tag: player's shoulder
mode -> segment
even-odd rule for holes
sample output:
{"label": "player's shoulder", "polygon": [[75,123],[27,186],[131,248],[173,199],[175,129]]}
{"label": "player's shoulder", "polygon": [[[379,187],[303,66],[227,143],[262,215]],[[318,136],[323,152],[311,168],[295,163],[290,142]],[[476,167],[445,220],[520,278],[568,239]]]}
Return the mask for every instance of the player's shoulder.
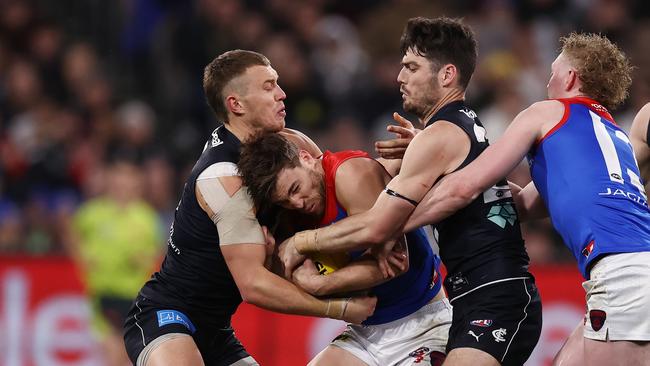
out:
{"label": "player's shoulder", "polygon": [[641,120],[641,123],[646,124],[650,123],[649,121],[650,117],[650,102],[646,104],[638,111],[638,112],[635,118]]}
{"label": "player's shoulder", "polygon": [[288,128],[284,128],[279,134],[302,150],[308,151],[312,156],[317,157],[322,155],[322,151],[312,139],[305,134],[297,130]]}
{"label": "player's shoulder", "polygon": [[369,156],[353,156],[343,161],[337,170],[337,177],[338,173],[351,174],[357,173],[374,172],[381,172],[383,168],[377,161]]}
{"label": "player's shoulder", "polygon": [[382,166],[375,160],[368,156],[357,156],[355,157],[351,157],[342,162],[339,166],[336,172],[336,178],[349,179],[371,175],[383,176],[385,171]]}
{"label": "player's shoulder", "polygon": [[634,118],[632,125],[630,129],[630,137],[633,141],[636,140],[647,143],[650,132],[650,103],[648,103],[639,110]]}
{"label": "player's shoulder", "polygon": [[474,122],[472,125],[466,124],[465,125],[457,123],[451,119],[439,119],[433,123],[427,126],[424,130],[417,134],[411,143],[414,146],[419,146],[422,144],[429,146],[451,146],[464,143],[468,138],[468,129],[473,129]]}
{"label": "player's shoulder", "polygon": [[549,99],[536,102],[532,104],[522,112],[525,112],[531,114],[540,114],[547,115],[551,114],[564,113],[565,107],[565,103],[560,100],[554,99]]}
{"label": "player's shoulder", "polygon": [[569,109],[562,101],[553,99],[552,99],[535,102],[518,114],[516,119],[528,124],[532,124],[535,126],[540,126],[543,124],[553,124],[553,126],[567,117]]}
{"label": "player's shoulder", "polygon": [[645,113],[650,114],[650,102],[647,103],[641,108],[639,112],[641,112]]}

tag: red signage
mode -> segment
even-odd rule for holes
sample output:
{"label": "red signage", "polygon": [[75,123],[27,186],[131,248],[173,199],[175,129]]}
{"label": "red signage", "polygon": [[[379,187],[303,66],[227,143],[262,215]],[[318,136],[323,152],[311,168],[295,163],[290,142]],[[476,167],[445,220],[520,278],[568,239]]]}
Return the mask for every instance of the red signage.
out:
{"label": "red signage", "polygon": [[[0,257],[0,366],[61,365],[103,365],[97,341],[93,339],[89,324],[90,320],[90,308],[83,291],[83,285],[75,266],[66,258],[55,258]],[[239,309],[233,321],[237,336],[252,355],[264,366],[285,365],[304,365],[330,342],[345,326],[341,321],[286,315],[269,312],[244,303]],[[581,277],[573,265],[553,267],[538,267],[533,269],[543,301],[544,315],[542,337],[526,366],[537,366],[550,365],[554,355],[577,324],[581,322],[584,314],[584,292],[581,286]]]}
{"label": "red signage", "polygon": [[98,347],[91,334],[90,327],[90,310],[79,275],[70,261],[64,258],[47,258],[42,259],[11,257],[1,257],[0,265],[0,365],[9,366],[53,365],[102,365],[98,351]]}

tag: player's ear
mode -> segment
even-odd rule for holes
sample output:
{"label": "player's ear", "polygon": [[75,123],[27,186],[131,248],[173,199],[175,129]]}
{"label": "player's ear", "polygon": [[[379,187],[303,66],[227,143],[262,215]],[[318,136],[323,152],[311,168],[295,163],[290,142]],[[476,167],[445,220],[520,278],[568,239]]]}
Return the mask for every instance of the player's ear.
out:
{"label": "player's ear", "polygon": [[299,157],[302,163],[305,164],[313,164],[314,160],[315,160],[311,154],[307,151],[302,149],[299,152]]}
{"label": "player's ear", "polygon": [[243,106],[238,95],[234,94],[231,94],[226,97],[226,106],[229,112],[230,112],[236,115],[240,115],[244,114],[245,111]]}
{"label": "player's ear", "polygon": [[439,82],[442,87],[449,87],[455,81],[458,76],[458,72],[456,66],[452,64],[444,64],[440,69],[438,73]]}
{"label": "player's ear", "polygon": [[565,91],[569,91],[574,88],[576,83],[578,79],[578,75],[576,71],[572,69],[568,71],[568,74],[565,83]]}

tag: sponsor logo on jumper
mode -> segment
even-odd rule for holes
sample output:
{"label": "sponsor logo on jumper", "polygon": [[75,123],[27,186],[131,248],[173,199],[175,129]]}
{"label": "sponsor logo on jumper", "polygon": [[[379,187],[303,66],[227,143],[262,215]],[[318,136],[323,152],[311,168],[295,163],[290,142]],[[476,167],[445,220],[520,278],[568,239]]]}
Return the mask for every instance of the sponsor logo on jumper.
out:
{"label": "sponsor logo on jumper", "polygon": [[482,327],[487,327],[491,326],[493,321],[488,319],[483,319],[481,320],[474,320],[470,322],[470,325]]}
{"label": "sponsor logo on jumper", "polygon": [[511,198],[512,196],[509,185],[495,185],[483,192],[483,199],[484,203],[489,203],[507,198]]}
{"label": "sponsor logo on jumper", "polygon": [[481,334],[477,335],[471,330],[467,333],[472,336],[477,340],[475,341],[479,342],[480,335],[481,336],[485,334],[483,333],[479,333]]}
{"label": "sponsor logo on jumper", "polygon": [[467,108],[462,108],[464,109],[459,109],[459,113],[460,112],[464,114],[469,118],[474,119],[478,116],[476,114],[474,111]]}
{"label": "sponsor logo on jumper", "polygon": [[223,144],[223,141],[219,139],[218,132],[219,128],[218,128],[213,131],[212,136],[211,143],[211,147],[215,147],[220,145]]}
{"label": "sponsor logo on jumper", "polygon": [[175,254],[180,255],[181,253],[180,249],[176,246],[173,240],[174,228],[173,222],[172,225],[170,227],[170,232],[167,243],[171,248]]}
{"label": "sponsor logo on jumper", "polygon": [[600,112],[608,112],[606,108],[600,104],[592,103],[591,106],[596,110]]}
{"label": "sponsor logo on jumper", "polygon": [[499,343],[500,342],[505,342],[505,340],[504,336],[508,335],[506,329],[502,328],[500,328],[493,331],[492,332],[495,342]]}
{"label": "sponsor logo on jumper", "polygon": [[[604,196],[611,196],[615,197],[618,196],[626,198],[634,202],[638,203],[642,205],[647,205],[647,201],[645,197],[641,195],[631,192],[625,191],[621,189],[614,189],[607,187],[605,192],[601,192],[597,195]],[[617,174],[617,179],[622,179]]]}
{"label": "sponsor logo on jumper", "polygon": [[475,123],[473,126],[473,129],[477,142],[482,143],[486,141],[486,132],[485,128]]}
{"label": "sponsor logo on jumper", "polygon": [[513,227],[517,219],[516,211],[512,203],[508,202],[501,204],[497,204],[491,207],[487,215],[487,219],[504,229],[508,223]]}

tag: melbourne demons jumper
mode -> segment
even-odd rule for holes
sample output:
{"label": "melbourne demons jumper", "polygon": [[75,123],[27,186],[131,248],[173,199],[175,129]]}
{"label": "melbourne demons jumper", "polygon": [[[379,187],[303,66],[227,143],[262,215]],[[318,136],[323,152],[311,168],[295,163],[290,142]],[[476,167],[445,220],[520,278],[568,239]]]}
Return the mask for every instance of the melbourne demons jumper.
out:
{"label": "melbourne demons jumper", "polygon": [[[333,345],[347,350],[370,365],[400,364],[406,360],[415,360],[431,357],[444,352],[451,318],[451,308],[447,300],[432,301],[441,290],[440,259],[434,253],[424,230],[420,228],[405,235],[409,256],[409,268],[407,272],[370,290],[370,294],[378,297],[375,313],[365,321],[362,326],[351,325],[338,337],[333,341]],[[361,158],[371,159],[367,153],[360,151],[345,151],[334,153],[326,151],[322,157],[325,185],[325,211],[320,223],[321,227],[329,225],[348,216],[346,209],[337,201],[335,180],[336,172],[340,165],[349,159]],[[351,253],[352,261],[363,252],[355,252]],[[363,182],[359,182],[359,187],[363,190]]]}
{"label": "melbourne demons jumper", "polygon": [[[529,259],[526,253],[517,215],[509,186],[504,179],[478,197],[467,206],[437,224],[441,257],[448,271],[445,286],[454,309],[453,320],[447,349],[468,347],[482,350],[490,354],[504,365],[522,365],[532,352],[541,334],[541,305],[533,277],[527,270]],[[454,101],[444,106],[429,120],[428,125],[444,120],[455,125],[467,134],[470,141],[470,151],[458,170],[467,165],[489,146],[484,129],[475,112],[466,106],[463,101]]]}
{"label": "melbourne demons jumper", "polygon": [[547,208],[553,224],[577,260],[580,271],[587,281],[583,285],[587,291],[587,320],[585,336],[592,339],[629,340],[650,340],[650,322],[646,321],[650,308],[649,288],[650,276],[650,210],[647,204],[647,196],[639,177],[639,169],[628,137],[617,125],[607,109],[594,100],[582,97],[557,100],[565,105],[563,119],[535,144],[528,156],[533,181]]}
{"label": "melbourne demons jumper", "polygon": [[239,159],[240,140],[222,126],[214,131],[185,184],[170,232],[167,253],[162,266],[142,288],[130,312],[125,324],[125,340],[128,354],[134,364],[142,361],[141,353],[147,353],[161,337],[180,333],[192,335],[206,365],[230,365],[238,361],[252,360],[235,336],[230,321],[242,299],[222,254],[219,234],[214,222],[199,205],[195,192],[196,184],[207,174],[213,176],[237,176],[236,164]]}

